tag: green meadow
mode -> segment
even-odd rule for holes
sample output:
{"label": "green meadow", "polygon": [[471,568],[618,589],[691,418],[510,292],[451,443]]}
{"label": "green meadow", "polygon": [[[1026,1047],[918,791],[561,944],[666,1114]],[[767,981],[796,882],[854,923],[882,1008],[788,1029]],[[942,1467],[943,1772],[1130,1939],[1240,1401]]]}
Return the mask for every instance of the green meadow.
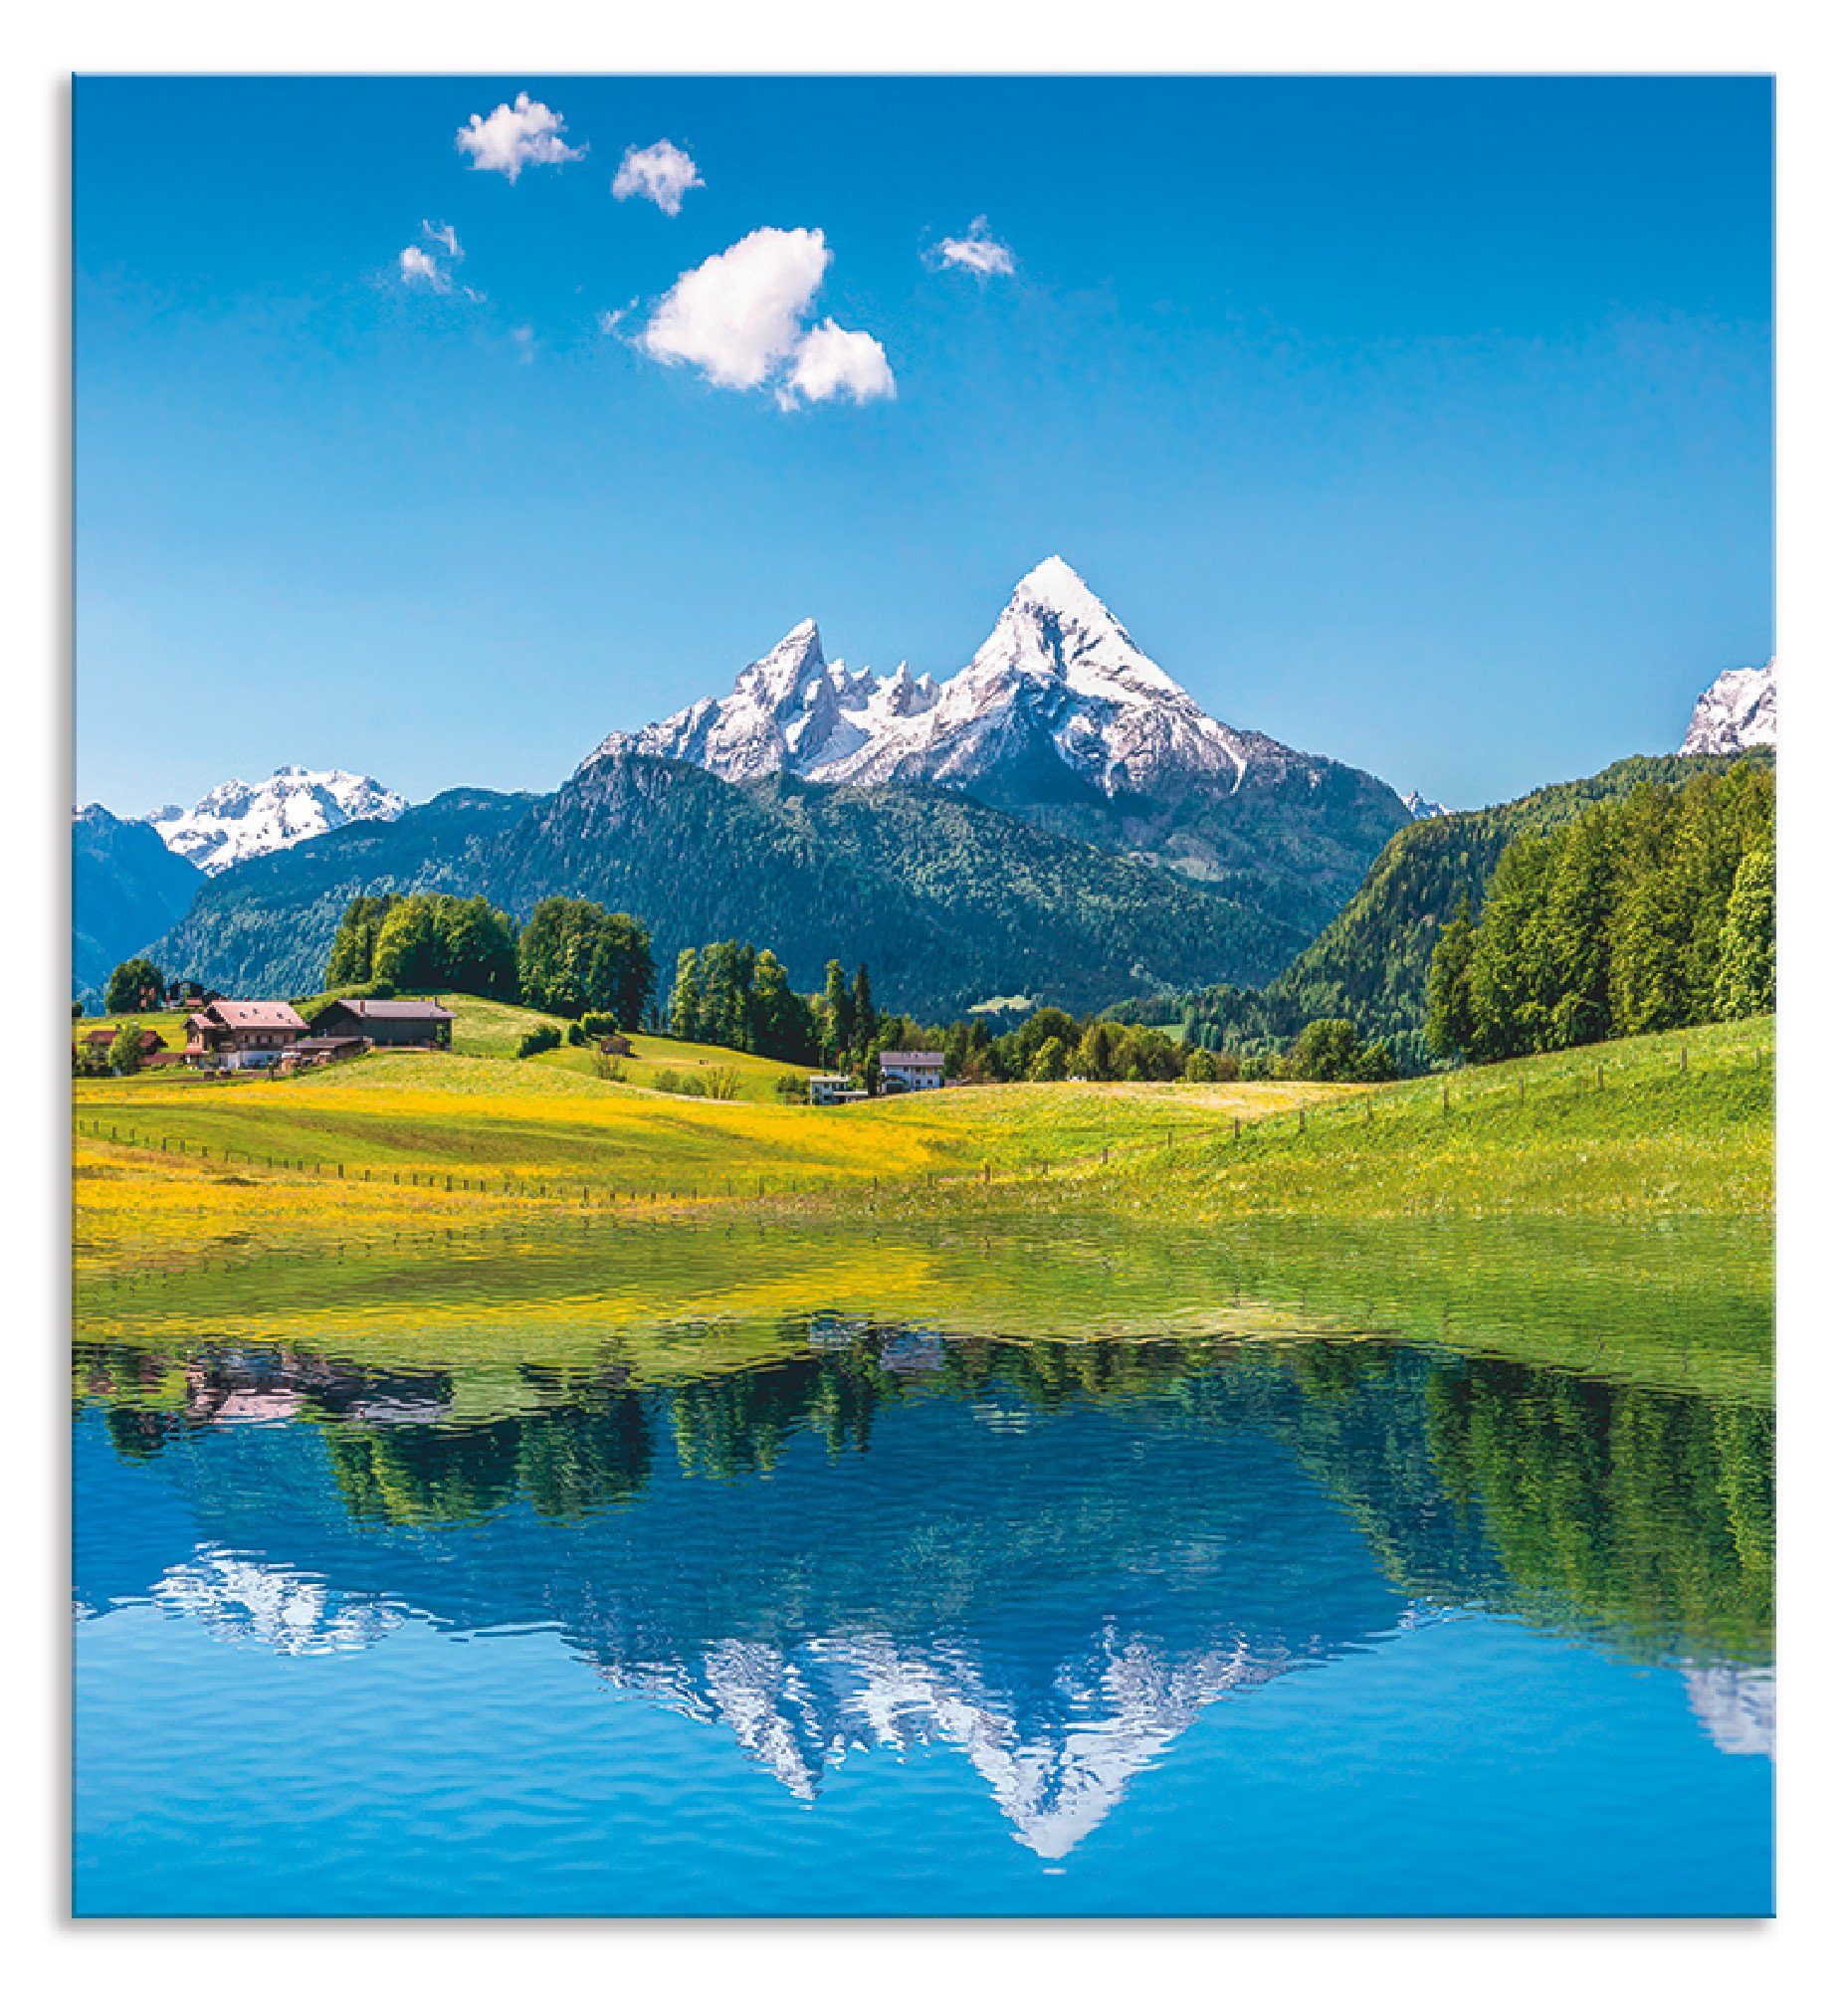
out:
{"label": "green meadow", "polygon": [[[1286,1084],[987,1086],[820,1110],[779,1101],[773,1088],[790,1067],[707,1047],[637,1036],[624,1084],[595,1077],[591,1051],[566,1048],[522,1061],[512,1055],[530,1013],[460,998],[456,1053],[386,1052],[286,1079],[263,1075],[205,1083],[170,1070],[74,1085],[76,1242],[80,1259],[236,1243],[280,1243],[362,1225],[501,1218],[513,1209],[638,1212],[769,1204],[794,1213],[935,1204],[1046,1213],[1108,1211],[1181,1223],[1264,1217],[1721,1215],[1769,1219],[1772,1191],[1773,1024],[1767,1019],[1712,1026],[1372,1088]],[[650,1074],[730,1071],[737,1097],[693,1096],[654,1090]]]}

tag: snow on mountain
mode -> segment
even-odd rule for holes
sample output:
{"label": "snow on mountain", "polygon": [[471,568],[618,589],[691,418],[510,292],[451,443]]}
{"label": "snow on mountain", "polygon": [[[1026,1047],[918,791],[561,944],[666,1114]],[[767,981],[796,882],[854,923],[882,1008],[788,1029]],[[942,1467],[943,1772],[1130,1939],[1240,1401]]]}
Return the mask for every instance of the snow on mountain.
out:
{"label": "snow on mountain", "polygon": [[886,679],[826,661],[815,622],[801,622],[770,653],[741,673],[727,697],[708,698],[639,731],[611,733],[585,761],[624,751],[689,759],[731,781],[784,771],[812,780],[861,784],[928,781],[963,787],[1023,759],[1055,765],[1107,796],[1147,790],[1176,772],[1237,788],[1254,753],[1284,751],[1257,734],[1241,733],[1211,716],[1134,644],[1121,623],[1064,560],[1055,556],[1036,566],[1016,587],[993,630],[969,664],[939,686],[903,665]]}
{"label": "snow on mountain", "polygon": [[1773,656],[1763,667],[1724,671],[1697,702],[1680,753],[1684,755],[1732,753],[1754,745],[1776,746],[1776,660]]}
{"label": "snow on mountain", "polygon": [[1414,789],[1400,793],[1399,798],[1414,821],[1423,820],[1444,816],[1454,813],[1448,806],[1424,797]]}
{"label": "snow on mountain", "polygon": [[392,820],[403,814],[410,803],[374,780],[340,770],[315,772],[294,765],[281,767],[264,782],[253,785],[233,780],[214,788],[189,810],[170,806],[145,817],[169,849],[211,876],[251,857],[281,850],[356,820]]}

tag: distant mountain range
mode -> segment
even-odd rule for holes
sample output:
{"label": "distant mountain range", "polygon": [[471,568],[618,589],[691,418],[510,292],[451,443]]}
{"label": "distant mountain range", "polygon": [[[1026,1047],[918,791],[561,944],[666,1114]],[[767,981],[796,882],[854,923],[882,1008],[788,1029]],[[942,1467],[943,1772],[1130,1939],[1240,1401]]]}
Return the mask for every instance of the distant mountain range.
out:
{"label": "distant mountain range", "polygon": [[167,806],[145,818],[169,850],[212,877],[251,857],[265,855],[358,820],[393,820],[411,805],[373,779],[336,769],[320,773],[288,764],[257,785],[231,780],[214,788],[190,809]]}
{"label": "distant mountain range", "polygon": [[[280,774],[261,792],[230,786],[190,815],[218,870],[157,951],[165,966],[231,988],[293,989],[313,983],[343,904],[355,892],[423,888],[479,892],[520,916],[551,893],[596,896],[649,923],[664,973],[681,947],[734,934],[774,948],[800,985],[817,985],[828,957],[868,961],[883,999],[936,1017],[1000,995],[1092,1007],[1131,992],[1276,973],[1336,911],[1409,810],[1382,781],[1215,719],[1133,645],[1121,624],[1062,560],[1048,560],[1021,581],[973,662],[940,687],[904,669],[883,680],[826,661],[814,623],[804,623],[738,678],[733,691],[639,731],[607,736],[555,794],[534,798],[455,791],[419,808],[351,776],[329,799],[349,820],[316,831],[332,778]],[[265,853],[230,861],[239,836],[264,838]]]}
{"label": "distant mountain range", "polygon": [[[800,985],[817,985],[826,959],[869,960],[883,999],[934,1018],[999,995],[1089,1007],[1139,994],[1269,982],[1300,956],[1315,981],[1314,943],[1339,946],[1343,911],[1392,840],[1412,825],[1472,822],[1421,796],[1213,717],[1150,658],[1066,561],[1048,558],[1019,582],[972,661],[941,684],[903,665],[886,678],[827,659],[816,623],[804,620],[732,685],[641,729],[609,733],[556,793],[536,797],[458,788],[416,807],[370,777],[286,766],[261,783],[226,782],[196,803],[126,825],[94,806],[74,820],[75,991],[93,990],[125,952],[150,948],[165,967],[246,992],[300,991],[315,982],[341,908],[354,893],[420,889],[478,892],[519,916],[554,892],[602,897],[650,924],[664,976],[679,948],[732,935],[774,947]],[[1725,674],[1700,701],[1682,753],[1727,752],[1775,736],[1774,665]]]}

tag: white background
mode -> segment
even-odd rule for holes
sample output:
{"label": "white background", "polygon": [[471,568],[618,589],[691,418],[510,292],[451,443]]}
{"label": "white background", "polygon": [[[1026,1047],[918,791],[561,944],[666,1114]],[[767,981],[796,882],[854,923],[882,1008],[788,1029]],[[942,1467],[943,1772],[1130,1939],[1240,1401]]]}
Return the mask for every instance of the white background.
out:
{"label": "white background", "polygon": [[[15,941],[4,961],[4,1538],[0,1540],[0,1668],[4,1668],[0,1897],[8,1978],[17,1984],[228,1981],[476,1984],[542,1970],[576,1982],[748,1980],[751,1990],[841,1978],[889,1989],[1058,1979],[1063,1987],[1158,1975],[1161,1986],[1240,1981],[1493,1986],[1840,1981],[1848,1947],[1848,1830],[1843,1829],[1844,1506],[1848,1504],[1848,1312],[1840,1245],[1848,1230],[1848,1118],[1844,1112],[1848,764],[1844,370],[1848,96],[1838,6],[1594,0],[1206,7],[1151,0],[1112,8],[959,0],[896,7],[706,0],[694,6],[408,4],[320,0],[307,7],[116,0],[14,5],[3,78],[0,427],[0,793]],[[483,1924],[72,1926],[66,1919],[68,1711],[66,1014],[70,686],[68,406],[69,76],[73,71],[696,72],[700,71],[1775,72],[1779,99],[1779,642],[1782,723],[1780,1168],[1780,1919],[1768,1925],[1395,1924],[762,1925]]]}

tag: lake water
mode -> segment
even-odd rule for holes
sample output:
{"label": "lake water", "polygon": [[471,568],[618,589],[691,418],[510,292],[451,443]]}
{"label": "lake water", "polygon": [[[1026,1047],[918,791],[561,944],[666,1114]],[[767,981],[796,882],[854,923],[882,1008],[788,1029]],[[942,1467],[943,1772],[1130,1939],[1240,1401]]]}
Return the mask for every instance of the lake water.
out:
{"label": "lake water", "polygon": [[80,1273],[74,1377],[75,1904],[82,1915],[308,1914],[1722,1914],[1770,1912],[1774,1711],[1768,1238],[1720,1226],[1261,1232],[1161,1242],[1086,1233],[773,1233],[744,1228],[362,1243],[331,1257]]}

